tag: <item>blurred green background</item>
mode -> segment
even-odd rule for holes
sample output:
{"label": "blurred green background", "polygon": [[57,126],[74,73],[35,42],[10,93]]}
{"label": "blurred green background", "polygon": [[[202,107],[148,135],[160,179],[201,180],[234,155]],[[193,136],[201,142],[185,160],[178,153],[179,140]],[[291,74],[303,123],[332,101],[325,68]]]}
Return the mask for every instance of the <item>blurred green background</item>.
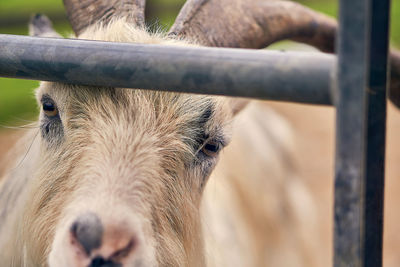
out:
{"label": "blurred green background", "polygon": [[[0,0],[0,33],[26,35],[28,31],[27,26],[28,19],[32,14],[39,13],[46,14],[52,20],[57,31],[65,36],[70,34],[72,31],[66,19],[62,2],[62,0]],[[37,81],[0,78],[0,129],[6,126],[12,126],[25,124],[34,119],[37,113],[36,104],[34,100],[34,90],[38,85]],[[166,29],[172,25],[174,19],[185,0],[147,0],[146,16],[147,22],[150,26],[156,27],[160,26]],[[391,39],[392,46],[400,48],[400,0],[392,0]],[[318,10],[332,16],[336,16],[338,7],[337,0],[297,0],[300,2],[316,10]],[[285,43],[281,44],[286,48],[292,44]]]}

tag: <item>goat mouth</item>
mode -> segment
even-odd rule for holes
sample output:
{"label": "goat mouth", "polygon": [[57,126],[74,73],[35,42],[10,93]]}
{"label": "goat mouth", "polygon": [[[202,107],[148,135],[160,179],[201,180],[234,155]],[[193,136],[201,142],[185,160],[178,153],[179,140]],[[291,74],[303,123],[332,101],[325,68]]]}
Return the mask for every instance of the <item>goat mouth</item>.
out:
{"label": "goat mouth", "polygon": [[126,246],[113,253],[111,256],[107,257],[106,258],[100,255],[96,255],[93,259],[92,258],[88,267],[120,267],[124,266],[120,263],[122,260],[127,257],[134,248],[136,243],[134,239],[131,239],[127,244]]}
{"label": "goat mouth", "polygon": [[96,256],[98,257],[93,258],[88,267],[122,267],[122,264],[121,264],[109,259],[104,259],[104,258],[100,256]]}

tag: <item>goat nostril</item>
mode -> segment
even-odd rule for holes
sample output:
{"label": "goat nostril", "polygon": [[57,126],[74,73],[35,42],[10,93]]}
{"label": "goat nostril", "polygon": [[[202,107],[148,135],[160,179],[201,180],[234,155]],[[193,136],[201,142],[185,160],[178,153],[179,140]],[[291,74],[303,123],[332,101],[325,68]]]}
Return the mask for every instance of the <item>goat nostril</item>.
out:
{"label": "goat nostril", "polygon": [[117,261],[119,261],[128,256],[133,249],[134,249],[136,244],[136,240],[134,238],[130,240],[126,246],[120,249],[113,253],[110,257],[110,259]]}
{"label": "goat nostril", "polygon": [[70,229],[73,238],[77,240],[84,250],[88,256],[91,251],[100,247],[102,242],[103,228],[101,222],[99,218],[96,214],[92,213],[87,213],[78,217],[78,218],[72,225]]}

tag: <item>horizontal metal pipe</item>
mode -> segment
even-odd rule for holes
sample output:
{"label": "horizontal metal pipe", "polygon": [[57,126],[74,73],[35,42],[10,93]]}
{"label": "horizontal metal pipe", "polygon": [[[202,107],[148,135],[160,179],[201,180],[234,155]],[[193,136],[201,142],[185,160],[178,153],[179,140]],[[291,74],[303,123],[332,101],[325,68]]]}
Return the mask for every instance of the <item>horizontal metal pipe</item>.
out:
{"label": "horizontal metal pipe", "polygon": [[84,85],[147,89],[169,91],[234,96],[315,104],[332,104],[331,87],[331,77],[336,61],[334,56],[318,53],[267,51],[240,49],[171,46],[159,45],[118,43],[83,40],[30,37],[26,36],[0,35],[0,77],[6,77],[50,81]]}

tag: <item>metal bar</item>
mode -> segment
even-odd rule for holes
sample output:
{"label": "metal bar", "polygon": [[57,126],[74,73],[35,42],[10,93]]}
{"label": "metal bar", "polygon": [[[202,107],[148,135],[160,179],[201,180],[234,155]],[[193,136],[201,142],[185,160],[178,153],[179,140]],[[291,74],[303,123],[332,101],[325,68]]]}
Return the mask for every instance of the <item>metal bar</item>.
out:
{"label": "metal bar", "polygon": [[331,72],[336,64],[334,56],[318,53],[302,53],[270,51],[258,51],[246,49],[208,48],[133,44],[78,40],[5,35],[0,35],[0,77],[9,77],[59,82],[84,85],[150,89],[194,93],[237,96],[315,104],[332,104],[332,99],[330,91]]}
{"label": "metal bar", "polygon": [[382,266],[383,200],[386,113],[388,39],[389,0],[340,0],[340,19],[338,48],[339,52],[338,67],[338,86],[336,152],[335,198],[334,266]]}
{"label": "metal bar", "polygon": [[382,266],[383,236],[384,181],[385,167],[385,148],[386,126],[386,107],[388,76],[389,32],[390,10],[390,0],[373,0],[371,6],[371,31],[368,37],[371,43],[369,51],[369,73],[368,88],[369,100],[367,114],[368,118],[367,139],[366,176],[365,195],[366,200],[365,207],[365,251],[364,258],[365,266],[371,267]]}

